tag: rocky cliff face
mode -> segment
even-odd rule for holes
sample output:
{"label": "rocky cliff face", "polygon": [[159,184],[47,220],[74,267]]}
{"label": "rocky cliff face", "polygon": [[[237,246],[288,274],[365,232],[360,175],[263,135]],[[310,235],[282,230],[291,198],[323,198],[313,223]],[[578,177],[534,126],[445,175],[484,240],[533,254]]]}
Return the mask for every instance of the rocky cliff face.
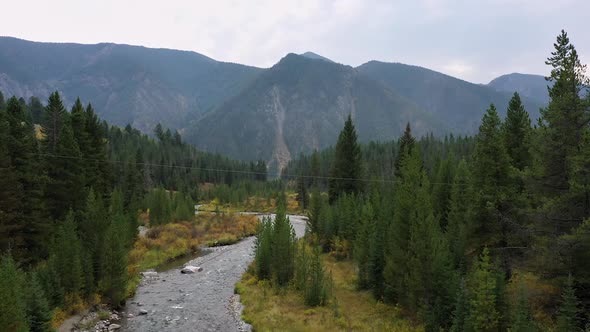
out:
{"label": "rocky cliff face", "polygon": [[334,144],[348,114],[353,115],[360,139],[365,141],[391,139],[401,134],[406,123],[412,122],[418,134],[439,130],[437,121],[426,115],[412,103],[378,82],[359,74],[354,68],[321,60],[291,54],[283,58],[279,63],[263,73],[249,86],[218,109],[206,115],[191,128],[187,129],[188,139],[201,148],[215,151],[242,159],[262,159],[268,162],[273,172],[283,168],[292,157],[300,153],[321,149]]}

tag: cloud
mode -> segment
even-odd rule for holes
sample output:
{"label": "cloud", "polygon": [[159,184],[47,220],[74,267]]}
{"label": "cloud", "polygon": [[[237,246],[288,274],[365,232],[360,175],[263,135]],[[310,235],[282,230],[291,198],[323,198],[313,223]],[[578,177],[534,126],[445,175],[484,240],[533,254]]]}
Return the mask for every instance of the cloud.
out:
{"label": "cloud", "polygon": [[474,71],[474,67],[461,61],[455,61],[453,62],[443,66],[442,68],[442,72],[455,77],[467,77],[472,75]]}
{"label": "cloud", "polygon": [[534,73],[546,73],[547,69],[543,62],[551,50],[553,40],[562,27],[569,32],[583,59],[589,59],[590,39],[586,38],[587,30],[587,16],[590,11],[590,1],[584,0],[545,1],[533,0],[418,0],[414,1],[378,0],[299,0],[295,1],[257,0],[246,1],[232,0],[174,0],[165,2],[150,0],[104,0],[98,1],[56,0],[52,1],[20,0],[3,3],[4,16],[0,22],[1,34],[39,41],[64,41],[94,43],[105,41],[197,51],[215,59],[265,67],[271,66],[287,53],[313,51],[339,62],[355,66],[370,60],[397,61],[431,68],[475,82],[487,82],[497,74],[522,69]]}

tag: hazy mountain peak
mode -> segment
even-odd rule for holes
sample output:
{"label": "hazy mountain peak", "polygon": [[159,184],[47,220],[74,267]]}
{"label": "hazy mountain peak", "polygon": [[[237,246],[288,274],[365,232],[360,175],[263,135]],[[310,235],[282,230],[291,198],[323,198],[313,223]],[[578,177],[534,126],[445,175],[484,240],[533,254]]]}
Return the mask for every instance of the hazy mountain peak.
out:
{"label": "hazy mountain peak", "polygon": [[329,62],[335,62],[331,60],[318,54],[309,51],[301,54],[300,55],[307,58],[321,60]]}
{"label": "hazy mountain peak", "polygon": [[512,73],[497,77],[488,83],[488,86],[498,91],[500,91],[512,93],[516,91],[522,96],[528,97],[537,100],[543,104],[547,104],[549,100],[547,86],[550,86],[552,83],[545,80],[544,76],[539,75],[516,73]]}

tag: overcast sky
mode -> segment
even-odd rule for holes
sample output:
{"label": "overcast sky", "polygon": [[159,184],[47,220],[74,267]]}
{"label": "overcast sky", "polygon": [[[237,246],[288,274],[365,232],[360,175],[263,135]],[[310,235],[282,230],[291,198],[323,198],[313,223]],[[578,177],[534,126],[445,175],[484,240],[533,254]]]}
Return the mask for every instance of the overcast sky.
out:
{"label": "overcast sky", "polygon": [[590,0],[415,0],[409,1],[381,0],[307,0],[297,1],[275,0],[213,0],[168,0],[164,1],[140,0],[15,0],[3,1],[0,34],[37,41],[93,43],[110,42],[197,51],[214,59],[264,67],[271,66],[287,53],[313,51],[340,63],[356,66],[371,60],[407,63],[426,67],[477,83],[484,83],[501,74],[516,72],[547,74],[549,70],[544,64],[557,34],[563,28],[568,32],[584,63],[590,62]]}

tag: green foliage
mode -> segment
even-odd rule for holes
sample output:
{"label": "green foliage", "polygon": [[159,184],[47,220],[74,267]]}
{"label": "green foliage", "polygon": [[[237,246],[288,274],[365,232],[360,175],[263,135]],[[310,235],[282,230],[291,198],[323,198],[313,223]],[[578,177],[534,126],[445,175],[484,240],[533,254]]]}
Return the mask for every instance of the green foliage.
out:
{"label": "green foliage", "polygon": [[371,272],[371,250],[374,245],[372,241],[374,239],[376,230],[376,224],[372,206],[370,203],[363,207],[362,215],[361,217],[362,223],[355,240],[354,253],[354,258],[358,267],[358,286],[362,289],[370,289],[372,285],[371,281],[372,277]]}
{"label": "green foliage", "polygon": [[400,176],[402,166],[405,158],[411,155],[415,144],[415,138],[412,136],[410,123],[407,123],[405,130],[402,137],[400,139],[398,144],[399,148],[397,152],[397,156],[395,160],[395,174]]}
{"label": "green foliage", "polygon": [[585,86],[588,82],[585,72],[585,67],[580,62],[576,49],[570,41],[566,32],[562,30],[554,45],[555,49],[545,63],[551,66],[551,74],[548,79],[554,84],[549,90],[550,100],[548,107],[542,110],[541,115],[544,142],[541,155],[544,169],[543,186],[549,195],[558,195],[569,189],[568,179],[570,178],[571,170],[568,166],[568,160],[576,151],[578,143],[581,139],[584,125],[588,121],[587,109],[580,96],[581,88]]}
{"label": "green foliage", "polygon": [[271,271],[274,279],[279,286],[285,286],[290,282],[294,275],[295,263],[295,234],[292,226],[286,214],[285,198],[280,198],[278,204],[277,211],[273,222],[271,246]]}
{"label": "green foliage", "polygon": [[476,331],[494,331],[498,330],[500,317],[496,304],[497,298],[496,292],[497,282],[490,259],[488,249],[484,248],[483,252],[480,258],[476,263],[470,276],[469,285],[469,313],[468,320],[471,327]]}
{"label": "green foliage", "polygon": [[455,306],[453,312],[453,319],[452,324],[450,330],[452,332],[458,332],[465,331],[468,326],[466,321],[468,317],[469,313],[469,307],[468,296],[464,278],[460,283],[457,293],[456,297]]}
{"label": "green foliage", "polygon": [[360,193],[363,189],[363,182],[358,180],[362,179],[363,170],[360,147],[357,141],[357,134],[350,114],[345,123],[344,127],[339,136],[335,149],[335,157],[330,174],[331,178],[329,182],[329,196],[330,202],[334,202],[339,196],[345,193],[352,194]]}
{"label": "green foliage", "polygon": [[11,256],[4,255],[0,260],[0,330],[5,331],[28,331],[28,324],[26,314],[26,300],[24,296],[24,275],[17,267]]}
{"label": "green foliage", "polygon": [[531,121],[527,112],[522,104],[519,94],[515,92],[509,103],[506,118],[502,128],[503,132],[503,141],[512,166],[517,169],[522,171],[525,167],[529,166],[531,162],[530,149]]}
{"label": "green foliage", "polygon": [[304,178],[300,176],[297,180],[297,200],[299,203],[299,205],[302,210],[306,210],[308,207],[309,203],[309,199],[306,182]]}
{"label": "green foliage", "polygon": [[128,279],[127,272],[127,251],[125,247],[126,243],[124,223],[125,221],[124,217],[120,215],[116,215],[107,230],[104,240],[104,255],[102,260],[101,279],[99,284],[101,290],[108,300],[110,304],[116,307],[120,306],[123,302],[125,298]]}
{"label": "green foliage", "polygon": [[465,160],[461,160],[458,164],[456,174],[451,187],[450,202],[449,212],[447,218],[448,222],[446,234],[455,266],[464,270],[466,266],[465,257],[465,252],[467,248],[467,244],[470,222],[470,210],[472,199],[470,185],[470,174],[469,169]]}
{"label": "green foliage", "polygon": [[26,292],[26,306],[30,332],[46,332],[53,331],[51,324],[51,314],[45,293],[39,282],[37,275],[35,273],[31,273],[27,281],[28,285]]}
{"label": "green foliage", "polygon": [[320,192],[317,187],[312,190],[311,197],[310,207],[308,213],[308,220],[306,230],[306,232],[313,234],[318,234],[319,236],[320,230],[320,215],[322,207],[322,197]]}
{"label": "green foliage", "polygon": [[[399,178],[394,195],[393,209],[394,213],[392,222],[388,231],[388,247],[386,251],[386,264],[384,272],[386,291],[386,295],[390,301],[397,301],[401,303],[408,286],[408,279],[405,274],[410,270],[410,258],[409,254],[411,237],[412,222],[422,222],[432,212],[427,190],[430,189],[425,186],[426,175],[422,168],[422,163],[418,152],[414,150],[411,154],[404,158],[400,169]],[[426,208],[422,209],[422,204],[426,204]],[[417,213],[421,214],[417,220]]]}
{"label": "green foliage", "polygon": [[67,215],[65,220],[57,230],[52,246],[50,256],[49,267],[58,277],[56,287],[63,291],[65,295],[69,295],[75,297],[80,295],[83,288],[82,271],[82,260],[81,253],[82,249],[80,241],[78,237],[76,223],[74,219],[74,215],[71,210]]}
{"label": "green foliage", "polygon": [[271,267],[272,233],[272,221],[271,217],[263,217],[263,219],[259,225],[255,245],[255,252],[256,274],[258,279],[265,280],[270,279],[272,275]]}
{"label": "green foliage", "polygon": [[434,213],[440,223],[440,225],[443,230],[447,228],[451,194],[453,180],[454,178],[454,170],[453,168],[456,161],[454,156],[452,153],[445,159],[440,161],[438,168],[434,173],[432,188],[432,201]]}
{"label": "green foliage", "polygon": [[579,316],[578,300],[575,294],[574,281],[571,275],[569,275],[564,286],[562,294],[562,301],[557,318],[557,331],[561,332],[570,331],[579,331]]}
{"label": "green foliage", "polygon": [[304,301],[307,306],[319,306],[327,304],[329,297],[330,280],[326,277],[326,273],[320,258],[320,251],[319,247],[314,247],[309,261],[307,282],[305,283],[304,292]]}
{"label": "green foliage", "polygon": [[274,220],[269,217],[263,220],[258,230],[257,235],[255,254],[256,270],[257,277],[262,280],[267,279],[272,279],[278,286],[283,287],[287,285],[294,277],[295,273],[295,254],[296,250],[295,235],[293,228],[286,214],[286,205],[284,194],[279,196],[277,211]]}
{"label": "green foliage", "polygon": [[170,198],[168,192],[164,189],[160,188],[154,190],[151,194],[148,199],[149,202],[150,222],[151,225],[159,225],[171,222],[172,214]]}

